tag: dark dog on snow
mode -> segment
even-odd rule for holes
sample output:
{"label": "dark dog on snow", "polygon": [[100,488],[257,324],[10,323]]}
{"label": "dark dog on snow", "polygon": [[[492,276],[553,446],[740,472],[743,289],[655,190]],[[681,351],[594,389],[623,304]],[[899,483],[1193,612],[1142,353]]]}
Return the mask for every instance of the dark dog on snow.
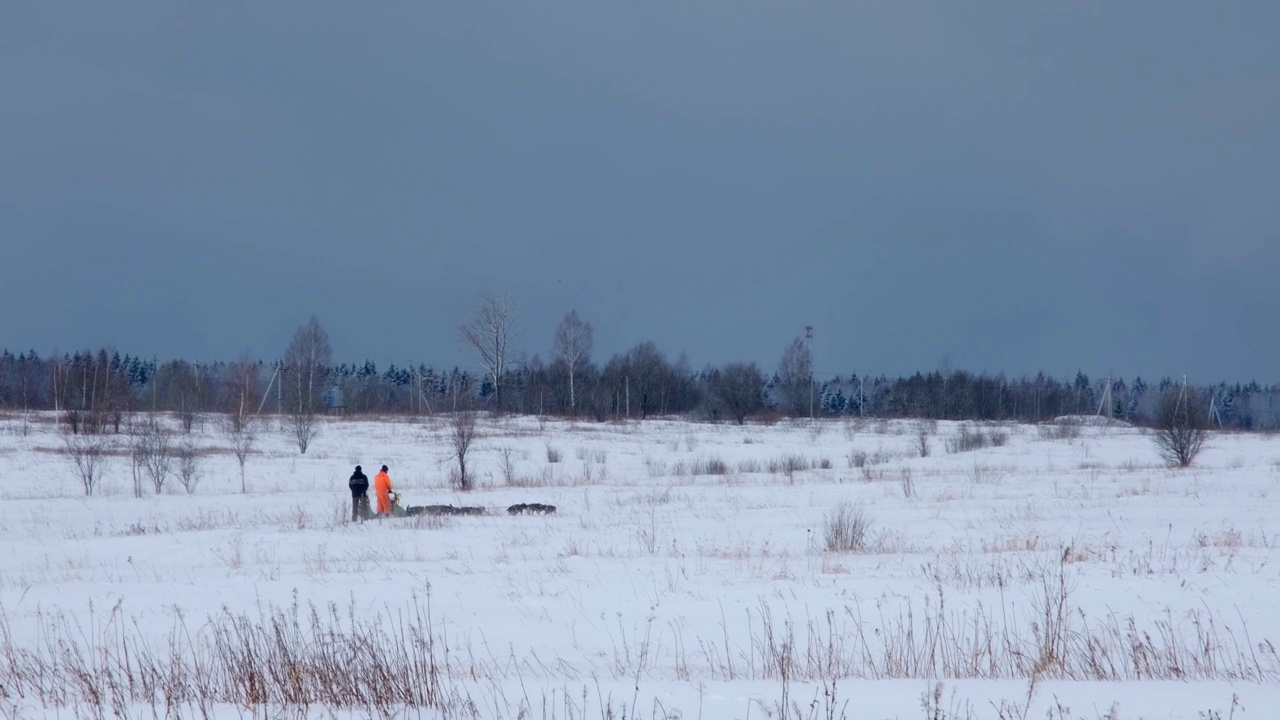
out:
{"label": "dark dog on snow", "polygon": [[485,514],[485,509],[482,507],[468,506],[457,507],[450,505],[429,505],[427,506],[410,506],[405,510],[408,516],[424,515],[435,516],[472,516]]}
{"label": "dark dog on snow", "polygon": [[556,506],[539,503],[518,503],[508,507],[507,511],[509,515],[538,514],[544,515],[556,513]]}

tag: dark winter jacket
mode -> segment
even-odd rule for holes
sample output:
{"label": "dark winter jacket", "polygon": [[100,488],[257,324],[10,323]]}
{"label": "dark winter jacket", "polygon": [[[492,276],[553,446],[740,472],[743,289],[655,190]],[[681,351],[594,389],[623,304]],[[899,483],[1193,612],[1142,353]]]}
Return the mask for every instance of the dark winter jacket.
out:
{"label": "dark winter jacket", "polygon": [[349,486],[353,498],[362,496],[367,494],[367,490],[369,486],[369,479],[362,473],[361,469],[358,465],[355,471],[349,481]]}

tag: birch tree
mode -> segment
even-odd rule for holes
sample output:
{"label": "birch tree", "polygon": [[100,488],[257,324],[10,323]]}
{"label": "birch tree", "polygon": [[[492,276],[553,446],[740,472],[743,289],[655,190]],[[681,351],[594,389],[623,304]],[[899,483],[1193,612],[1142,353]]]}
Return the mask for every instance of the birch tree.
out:
{"label": "birch tree", "polygon": [[496,407],[500,412],[503,408],[502,380],[505,373],[510,342],[514,334],[513,325],[519,307],[508,294],[484,295],[472,318],[459,328],[460,339],[478,358],[492,379],[494,390]]}
{"label": "birch tree", "polygon": [[229,367],[224,404],[226,411],[224,418],[224,429],[229,439],[232,451],[239,465],[242,493],[247,493],[247,486],[245,468],[248,457],[254,448],[256,437],[253,412],[257,398],[261,393],[260,383],[257,369],[251,359],[246,355]]}
{"label": "birch tree", "polygon": [[593,330],[591,324],[584,322],[574,309],[564,316],[556,331],[553,346],[554,359],[564,364],[567,372],[571,416],[576,416],[576,386],[583,369],[589,364],[593,341]]}
{"label": "birch tree", "polygon": [[314,315],[297,330],[285,352],[283,360],[285,377],[284,384],[288,425],[301,454],[305,453],[311,441],[319,431],[319,416],[323,406],[323,399],[332,358],[332,351],[328,335]]}

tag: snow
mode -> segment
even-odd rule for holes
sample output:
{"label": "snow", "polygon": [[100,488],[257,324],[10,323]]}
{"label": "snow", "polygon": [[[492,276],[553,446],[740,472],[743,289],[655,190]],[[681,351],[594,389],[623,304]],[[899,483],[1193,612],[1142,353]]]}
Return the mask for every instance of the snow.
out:
{"label": "snow", "polygon": [[[626,717],[1072,718],[1270,718],[1280,716],[1280,662],[1270,644],[1280,639],[1276,612],[1280,449],[1272,436],[1221,433],[1188,471],[1163,467],[1151,439],[1130,426],[1086,425],[1066,437],[1031,426],[1004,425],[1004,443],[950,455],[945,440],[960,433],[961,423],[938,422],[928,457],[919,456],[919,424],[903,421],[818,420],[738,427],[671,420],[599,424],[520,417],[484,419],[468,460],[480,487],[466,494],[450,490],[449,419],[328,420],[304,457],[275,426],[264,431],[247,465],[249,494],[240,494],[239,468],[212,420],[195,431],[205,477],[192,495],[171,479],[162,494],[134,499],[127,457],[113,457],[98,493],[86,498],[49,415],[27,425],[15,418],[0,419],[0,605],[7,628],[0,659],[46,648],[59,627],[91,648],[128,634],[156,648],[198,646],[226,616],[263,621],[276,611],[318,609],[400,634],[428,609],[430,628],[450,652],[445,674],[450,691],[475,703],[478,717]],[[346,480],[357,463],[367,469],[386,463],[404,504],[483,505],[484,517],[407,518],[351,524]],[[845,502],[872,521],[863,552],[827,552],[826,521]],[[1090,637],[1116,660],[1109,678],[1098,680],[1077,652],[1058,664],[1031,657],[1049,636],[1077,649]],[[4,689],[0,712],[17,717],[74,717],[66,707]],[[432,709],[313,706],[290,717],[434,716]],[[244,703],[220,702],[202,709],[210,718],[254,716]],[[519,501],[555,504],[556,514],[509,516],[504,508]],[[134,699],[124,712],[151,716],[155,706]],[[1122,651],[1147,637],[1146,654]]]}

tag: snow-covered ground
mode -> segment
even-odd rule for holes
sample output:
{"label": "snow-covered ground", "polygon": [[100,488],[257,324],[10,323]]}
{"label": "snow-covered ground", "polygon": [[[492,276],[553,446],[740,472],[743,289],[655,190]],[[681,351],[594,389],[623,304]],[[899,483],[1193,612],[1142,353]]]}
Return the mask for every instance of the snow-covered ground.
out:
{"label": "snow-covered ground", "polygon": [[[467,461],[480,486],[468,494],[452,491],[449,419],[329,420],[304,456],[278,427],[265,428],[246,466],[248,494],[240,493],[239,466],[213,421],[196,430],[203,480],[190,495],[175,480],[137,500],[127,456],[111,457],[98,492],[86,498],[50,417],[0,419],[0,610],[0,713],[14,717],[176,716],[263,717],[262,700],[270,717],[603,717],[762,718],[1280,718],[1280,593],[1280,441],[1263,435],[1217,434],[1191,470],[1167,469],[1142,431],[1124,427],[1056,428],[838,420],[739,426],[664,420],[606,424],[527,418],[483,419]],[[346,480],[357,463],[371,472],[385,462],[406,505],[483,505],[485,516],[399,519],[350,524]],[[829,552],[826,537],[840,515],[869,523],[861,550]],[[505,508],[520,501],[555,504],[555,515],[509,515]],[[961,432],[996,438],[996,445],[950,453]],[[334,676],[356,676],[349,695],[335,689]],[[379,673],[394,674],[378,699]]]}

